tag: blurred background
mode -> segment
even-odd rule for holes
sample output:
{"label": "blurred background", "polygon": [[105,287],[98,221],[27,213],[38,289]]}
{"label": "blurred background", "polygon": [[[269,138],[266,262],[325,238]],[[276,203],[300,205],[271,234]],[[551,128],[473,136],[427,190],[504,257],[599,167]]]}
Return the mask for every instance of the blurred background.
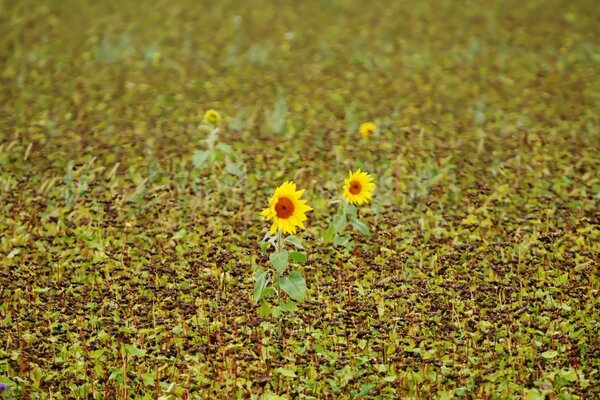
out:
{"label": "blurred background", "polygon": [[450,146],[457,151],[472,152],[485,130],[487,143],[500,144],[498,151],[510,150],[517,141],[559,142],[565,148],[598,146],[598,113],[600,98],[600,5],[594,0],[379,1],[371,4],[359,1],[151,1],[61,1],[1,0],[0,9],[0,140],[25,138],[44,151],[31,158],[39,167],[63,167],[69,158],[93,155],[107,164],[130,159],[149,149],[159,158],[172,154],[187,155],[190,131],[205,110],[213,107],[224,114],[233,138],[244,141],[268,140],[270,133],[301,133],[315,142],[316,151],[330,152],[332,144],[364,120],[377,120],[381,133],[393,132],[403,143],[425,128],[432,147]]}

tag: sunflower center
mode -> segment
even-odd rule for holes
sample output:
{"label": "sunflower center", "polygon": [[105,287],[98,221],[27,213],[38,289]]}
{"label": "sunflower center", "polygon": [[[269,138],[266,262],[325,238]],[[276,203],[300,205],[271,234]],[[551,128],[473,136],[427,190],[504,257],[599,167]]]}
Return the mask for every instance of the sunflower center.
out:
{"label": "sunflower center", "polygon": [[360,193],[362,188],[361,184],[357,181],[354,180],[350,182],[349,192],[354,195],[356,195]]}
{"label": "sunflower center", "polygon": [[283,219],[287,219],[293,214],[294,210],[294,205],[291,200],[285,197],[280,197],[275,205],[275,209],[277,217]]}

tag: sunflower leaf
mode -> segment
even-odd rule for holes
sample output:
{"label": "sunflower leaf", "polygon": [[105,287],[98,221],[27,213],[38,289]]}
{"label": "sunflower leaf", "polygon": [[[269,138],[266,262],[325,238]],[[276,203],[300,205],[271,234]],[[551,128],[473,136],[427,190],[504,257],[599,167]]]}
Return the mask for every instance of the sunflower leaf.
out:
{"label": "sunflower leaf", "polygon": [[192,161],[194,167],[199,168],[203,166],[208,159],[211,153],[210,151],[206,150],[202,151],[196,151],[193,156]]}
{"label": "sunflower leaf", "polygon": [[261,252],[266,252],[270,244],[269,242],[264,241],[260,243],[260,248]]}
{"label": "sunflower leaf", "polygon": [[330,225],[327,229],[323,234],[323,238],[326,243],[331,243],[334,239],[335,233],[336,235],[335,229],[333,225]]}
{"label": "sunflower leaf", "polygon": [[302,249],[304,249],[304,247],[300,240],[295,236],[291,235],[287,237],[286,236],[285,240],[293,245],[297,248]]}
{"label": "sunflower leaf", "polygon": [[369,236],[371,234],[369,229],[367,225],[357,219],[353,218],[350,222],[354,228],[364,235]]}
{"label": "sunflower leaf", "polygon": [[285,250],[281,250],[280,252],[272,253],[270,256],[270,260],[273,266],[278,273],[281,274],[284,272],[287,266],[288,262],[288,252]]}
{"label": "sunflower leaf", "polygon": [[339,233],[344,226],[346,222],[346,220],[345,215],[337,215],[335,216],[334,216],[332,224],[336,233]]}
{"label": "sunflower leaf", "polygon": [[334,239],[334,245],[345,245],[350,239],[350,237],[346,235],[336,235]]}
{"label": "sunflower leaf", "polygon": [[228,155],[233,153],[233,148],[229,145],[225,143],[218,143],[216,146],[216,148],[225,154],[229,154]]}
{"label": "sunflower leaf", "polygon": [[306,263],[307,259],[307,255],[305,254],[307,253],[294,251],[289,253],[289,258],[292,260],[302,264]]}
{"label": "sunflower leaf", "polygon": [[268,282],[268,274],[265,270],[258,269],[255,273],[254,278],[255,276],[254,297],[254,304],[258,303],[263,296],[264,291]]}
{"label": "sunflower leaf", "polygon": [[243,170],[237,165],[232,163],[233,162],[227,162],[227,163],[225,167],[225,171],[230,174],[238,177],[242,177],[244,174]]}
{"label": "sunflower leaf", "polygon": [[293,299],[297,301],[301,301],[304,299],[306,292],[306,285],[304,277],[300,273],[296,271],[292,271],[288,277],[281,277],[279,280],[279,285],[283,291],[284,291]]}
{"label": "sunflower leaf", "polygon": [[345,213],[350,216],[356,217],[357,215],[357,207],[353,205],[349,204],[346,205]]}

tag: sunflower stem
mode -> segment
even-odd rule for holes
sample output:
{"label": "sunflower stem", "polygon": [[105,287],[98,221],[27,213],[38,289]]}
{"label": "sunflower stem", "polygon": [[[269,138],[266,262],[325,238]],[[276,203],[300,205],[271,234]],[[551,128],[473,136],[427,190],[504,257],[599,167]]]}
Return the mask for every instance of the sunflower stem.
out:
{"label": "sunflower stem", "polygon": [[[282,274],[277,271],[277,280],[276,284],[277,298],[277,306],[278,308],[281,304],[281,288],[279,284],[280,279]],[[283,249],[282,230],[278,228],[277,235],[277,253],[280,253]],[[278,320],[278,329],[280,336],[282,332],[282,320],[281,315],[279,315]]]}
{"label": "sunflower stem", "polygon": [[[283,250],[282,231],[281,229],[278,229],[277,234],[277,250],[276,248],[277,253],[279,253]],[[280,292],[279,281],[281,277],[281,275],[277,270],[277,284],[276,282],[277,288],[277,294],[278,306],[280,303]]]}

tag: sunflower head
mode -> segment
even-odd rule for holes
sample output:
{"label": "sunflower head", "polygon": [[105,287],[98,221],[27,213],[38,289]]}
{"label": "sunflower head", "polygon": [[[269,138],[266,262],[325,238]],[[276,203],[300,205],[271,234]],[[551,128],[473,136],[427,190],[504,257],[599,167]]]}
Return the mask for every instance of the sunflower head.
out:
{"label": "sunflower head", "polygon": [[274,220],[270,229],[270,233],[273,234],[280,228],[284,233],[292,234],[296,233],[296,227],[304,229],[303,222],[307,220],[305,213],[312,210],[305,200],[300,199],[305,190],[296,190],[296,184],[292,182],[285,182],[276,189],[274,194],[269,201],[269,206],[260,214],[268,220]]}
{"label": "sunflower head", "polygon": [[213,109],[207,110],[203,118],[206,123],[216,126],[220,125],[221,121],[221,116],[219,112]]}
{"label": "sunflower head", "polygon": [[345,179],[344,196],[349,203],[357,205],[361,205],[369,202],[372,197],[372,193],[375,188],[375,184],[373,183],[373,179],[369,174],[358,169],[358,170],[354,172],[350,171],[348,178]]}
{"label": "sunflower head", "polygon": [[376,130],[376,125],[372,122],[365,122],[360,125],[359,130],[360,135],[364,138],[366,138],[372,135]]}

